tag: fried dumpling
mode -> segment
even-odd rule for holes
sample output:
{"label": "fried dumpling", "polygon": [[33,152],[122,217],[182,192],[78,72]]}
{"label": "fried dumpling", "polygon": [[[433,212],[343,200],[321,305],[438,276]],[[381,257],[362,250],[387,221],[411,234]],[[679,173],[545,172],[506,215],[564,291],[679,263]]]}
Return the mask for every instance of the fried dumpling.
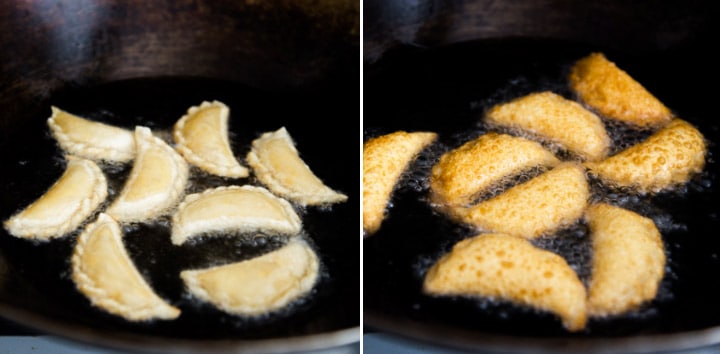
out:
{"label": "fried dumpling", "polygon": [[309,167],[300,157],[293,140],[286,129],[282,127],[276,131],[264,133],[252,142],[252,147],[246,158],[247,162],[253,170],[257,178],[270,190],[280,196],[302,205],[320,205],[337,203],[347,201],[347,196],[328,187],[313,173]]}
{"label": "fried dumpling", "polygon": [[376,137],[365,142],[363,148],[363,182],[362,186],[363,194],[363,229],[366,236],[374,234],[380,227],[385,216],[386,209],[396,184],[402,174],[422,150],[437,139],[437,134],[433,132],[412,132],[399,131]]}
{"label": "fried dumpling", "polygon": [[116,220],[106,214],[101,213],[95,222],[88,225],[78,238],[72,258],[72,278],[80,292],[84,294],[91,302],[95,306],[115,315],[120,316],[130,321],[143,321],[155,319],[173,319],[179,316],[180,310],[168,303],[157,295],[139,272],[129,256],[122,242],[122,232]]}
{"label": "fried dumpling", "polygon": [[635,188],[642,192],[656,192],[668,189],[686,182],[694,175],[700,172],[704,167],[707,146],[703,135],[692,125],[682,119],[674,119],[668,125],[654,133],[644,141],[622,151],[600,162],[586,164],[591,174],[597,175],[603,180],[615,186]]}
{"label": "fried dumpling", "polygon": [[526,239],[504,234],[482,234],[461,241],[454,246],[451,252],[445,255],[434,264],[425,275],[423,287],[424,292],[431,295],[481,297],[499,299],[553,313],[559,316],[567,330],[574,331],[581,330],[585,327],[587,319],[586,298],[586,289],[574,271],[561,256],[548,251],[535,247]]}
{"label": "fried dumpling", "polygon": [[67,155],[65,171],[55,183],[40,197],[26,208],[5,221],[4,225],[9,233],[17,237],[44,240],[60,237],[78,228],[105,200],[107,196],[107,183],[105,175],[94,161],[86,159]]}
{"label": "fried dumpling", "polygon": [[181,271],[181,276],[189,292],[196,297],[207,302],[228,313],[246,316],[256,316],[278,310],[309,293],[317,282],[319,271],[319,260],[314,250],[304,241],[295,237],[282,247],[258,257],[235,263],[203,269]]}
{"label": "fried dumpling", "polygon": [[51,116],[47,121],[52,134],[60,146],[66,153],[93,160],[97,162],[102,161],[123,163],[132,160],[135,154],[135,144],[132,130],[130,130],[94,121],[72,114],[53,106]]}
{"label": "fried dumpling", "polygon": [[653,220],[631,211],[607,204],[596,204],[589,207],[585,214],[590,230],[593,250],[591,279],[589,283],[588,310],[591,316],[604,316],[621,314],[635,309],[642,304],[655,298],[660,283],[664,275],[666,260],[662,238]]}
{"label": "fried dumpling", "polygon": [[448,206],[469,206],[477,195],[506,178],[537,166],[548,167],[557,165],[560,161],[548,150],[538,143],[521,137],[489,132],[463,144],[459,147],[444,154],[432,168],[430,179],[430,189],[432,201],[441,208]]}
{"label": "fried dumpling", "polygon": [[219,187],[202,192],[188,195],[178,207],[172,218],[172,243],[176,245],[183,244],[188,238],[203,234],[215,234],[225,232],[249,232],[259,230],[269,232],[293,235],[297,234],[301,231],[302,225],[301,220],[289,202],[274,195],[264,188],[256,186],[247,185],[243,186],[233,186]]}
{"label": "fried dumpling", "polygon": [[184,159],[171,147],[158,137],[154,136],[149,128],[138,126],[135,131],[136,150],[137,154],[130,174],[123,188],[118,196],[105,212],[120,222],[141,222],[155,218],[167,212],[179,202],[183,195],[188,178],[188,166]]}
{"label": "fried dumpling", "polygon": [[484,121],[494,126],[505,127],[529,133],[542,140],[560,145],[564,149],[573,153],[584,160],[591,161],[600,160],[608,154],[611,141],[600,118],[592,112],[586,109],[580,104],[549,91],[545,91],[527,95],[492,107],[485,115]]}
{"label": "fried dumpling", "polygon": [[673,117],[672,112],[643,86],[613,62],[609,61],[603,53],[593,53],[575,62],[569,76],[570,87],[578,96],[580,100],[606,117],[632,125],[644,128],[661,126],[668,123]]}
{"label": "fried dumpling", "polygon": [[533,178],[526,182],[512,187],[497,196],[466,209],[459,210],[458,213],[463,221],[485,231],[505,233],[532,239],[555,231],[573,223],[581,218],[590,198],[590,189],[585,177],[585,171],[580,165],[569,163],[562,163],[553,169]]}
{"label": "fried dumpling", "polygon": [[239,163],[232,151],[228,135],[229,108],[224,103],[217,101],[204,101],[200,105],[189,108],[186,114],[175,123],[173,134],[177,149],[185,159],[193,165],[208,173],[220,176],[235,178],[247,177],[249,173],[248,169]]}

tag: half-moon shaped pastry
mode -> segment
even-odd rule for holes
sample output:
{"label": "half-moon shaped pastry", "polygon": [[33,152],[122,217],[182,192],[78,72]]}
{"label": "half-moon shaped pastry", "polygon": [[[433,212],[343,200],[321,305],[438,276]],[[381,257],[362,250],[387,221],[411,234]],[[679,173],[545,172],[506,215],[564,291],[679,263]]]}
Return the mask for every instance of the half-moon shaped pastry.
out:
{"label": "half-moon shaped pastry", "polygon": [[128,254],[122,242],[122,234],[118,223],[111,217],[101,212],[95,222],[88,225],[78,238],[72,258],[72,278],[76,285],[78,290],[90,300],[92,304],[108,312],[122,317],[130,321],[142,321],[156,319],[173,319],[179,316],[180,310],[169,304],[157,295],[138,271]]}
{"label": "half-moon shaped pastry", "polygon": [[482,234],[461,241],[454,246],[451,252],[445,255],[430,268],[424,279],[423,291],[428,294],[442,296],[456,296],[481,297],[499,299],[553,313],[560,317],[565,327],[571,331],[583,330],[587,322],[586,302],[586,289],[576,274],[563,258],[556,254],[536,247],[525,239],[505,234]]}
{"label": "half-moon shaped pastry", "polygon": [[484,120],[491,125],[505,127],[529,133],[538,138],[548,142],[556,143],[584,160],[591,161],[600,160],[608,154],[611,141],[600,118],[592,112],[586,109],[581,104],[548,91],[527,95],[493,107],[486,113]]}
{"label": "half-moon shaped pastry", "polygon": [[107,186],[106,177],[96,163],[91,160],[70,156],[66,157],[67,165],[64,172],[56,182],[40,197],[26,208],[5,221],[4,225],[9,233],[17,237],[44,240],[63,236],[79,227],[105,200],[107,196]]}
{"label": "half-moon shaped pastry", "polygon": [[397,182],[402,174],[422,150],[437,139],[437,134],[433,132],[412,132],[399,131],[376,137],[365,142],[363,148],[363,182],[362,186],[363,194],[363,224],[364,236],[372,235],[379,229],[385,216],[387,205]]}
{"label": "half-moon shaped pastry", "polygon": [[187,195],[183,201],[178,207],[172,219],[172,243],[176,245],[183,244],[188,238],[202,234],[210,233],[235,232],[250,232],[258,230],[270,232],[294,235],[300,232],[302,227],[301,220],[289,202],[274,195],[262,187],[246,185],[244,186],[235,186],[219,187],[199,193]]}
{"label": "half-moon shaped pastry", "polygon": [[524,183],[511,187],[499,195],[467,209],[457,210],[463,221],[486,231],[503,233],[530,238],[536,238],[555,231],[576,221],[582,216],[590,197],[590,189],[585,177],[585,171],[579,164],[563,163],[553,169],[538,176]]}
{"label": "half-moon shaped pastry", "polygon": [[190,293],[201,300],[211,303],[219,309],[232,314],[247,316],[255,316],[265,314],[285,307],[293,301],[306,295],[312,290],[318,279],[319,262],[315,251],[299,238],[294,238],[281,248],[258,257],[240,262],[204,269],[182,271],[180,275]]}
{"label": "half-moon shaped pastry", "polygon": [[585,163],[591,173],[598,176],[603,180],[613,185],[635,188],[641,192],[656,192],[667,189],[686,182],[694,175],[702,171],[705,163],[706,145],[704,137],[694,126],[681,119],[675,119],[665,127],[659,130],[644,141],[622,151],[602,161],[595,163]]}
{"label": "half-moon shaped pastry", "polygon": [[149,128],[137,126],[135,132],[136,149],[137,153],[129,176],[118,196],[105,212],[120,222],[141,222],[152,219],[167,212],[179,202],[183,195],[188,178],[188,166],[184,159],[171,147],[159,138],[154,136]]}
{"label": "half-moon shaped pastry", "polygon": [[616,64],[610,61],[601,53],[593,53],[579,60],[572,66],[569,78],[570,87],[584,103],[596,110],[605,117],[643,128],[661,126],[668,123],[673,117],[672,112],[643,86],[622,69],[618,68]]}
{"label": "half-moon shaped pastry", "polygon": [[240,164],[235,157],[231,148],[228,135],[228,128],[229,108],[221,102],[217,101],[208,102],[204,101],[200,105],[189,108],[186,115],[182,116],[175,124],[173,134],[176,144],[176,148],[187,161],[204,171],[219,176],[235,178],[247,177],[249,173],[248,169]]}
{"label": "half-moon shaped pastry", "polygon": [[655,298],[659,284],[664,275],[666,259],[663,242],[660,233],[652,220],[628,210],[606,204],[597,204],[589,207],[585,214],[590,230],[593,250],[592,263],[592,273],[589,285],[588,310],[591,316],[603,316],[620,314],[634,309],[642,304]]}
{"label": "half-moon shaped pastry", "polygon": [[71,114],[52,105],[52,115],[47,121],[52,134],[60,146],[66,153],[93,160],[97,162],[102,161],[123,163],[132,160],[135,154],[135,145],[132,131],[118,127],[90,120]]}
{"label": "half-moon shaped pastry", "polygon": [[294,142],[286,129],[283,127],[276,131],[265,133],[253,141],[251,150],[247,156],[247,162],[252,168],[257,178],[271,191],[298,204],[305,205],[320,205],[337,203],[347,201],[347,196],[328,187],[317,177],[300,157]]}
{"label": "half-moon shaped pastry", "polygon": [[547,167],[556,165],[560,162],[551,152],[535,141],[509,135],[490,132],[463,144],[459,147],[444,154],[432,169],[430,179],[431,200],[441,208],[446,206],[457,207],[465,207],[470,205],[478,195],[503,179],[534,167],[541,166]]}

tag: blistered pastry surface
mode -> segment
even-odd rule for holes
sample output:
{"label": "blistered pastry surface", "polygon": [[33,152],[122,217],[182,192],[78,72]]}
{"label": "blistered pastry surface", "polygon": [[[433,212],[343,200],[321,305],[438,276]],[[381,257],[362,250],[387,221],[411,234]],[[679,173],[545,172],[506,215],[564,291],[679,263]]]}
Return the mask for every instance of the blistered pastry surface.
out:
{"label": "blistered pastry surface", "polygon": [[592,272],[588,292],[588,310],[592,316],[600,317],[620,314],[635,309],[654,298],[665,272],[666,256],[662,237],[653,220],[626,209],[606,204],[594,204],[585,212],[585,218],[588,223],[593,247]]}
{"label": "blistered pastry surface", "polygon": [[466,295],[506,299],[516,303],[555,313],[561,317],[567,330],[575,331],[583,329],[587,320],[586,289],[575,272],[563,258],[551,252],[535,247],[525,239],[505,234],[488,233],[468,238],[458,243],[429,269],[425,277],[423,288],[426,293],[436,295]]}
{"label": "blistered pastry surface", "polygon": [[536,167],[552,167],[561,162],[552,152],[535,141],[506,134],[490,132],[467,142],[460,146],[445,153],[432,168],[430,179],[430,191],[433,202],[444,207],[454,207],[469,206],[477,196],[508,177]]}
{"label": "blistered pastry surface", "polygon": [[363,144],[363,179],[362,183],[363,201],[363,229],[367,236],[375,233],[380,227],[385,216],[387,207],[396,184],[402,174],[421,151],[437,139],[437,134],[433,132],[413,132],[397,131],[371,139]]}
{"label": "blistered pastry surface", "polygon": [[679,118],[675,118],[668,125],[657,131],[643,141],[601,161],[586,164],[592,174],[596,175],[610,184],[622,187],[629,187],[643,193],[652,193],[670,189],[687,182],[704,168],[707,145],[704,137],[694,126]]}
{"label": "blistered pastry surface", "polygon": [[532,134],[545,141],[557,144],[581,158],[588,161],[597,161],[607,156],[611,142],[610,138],[599,116],[586,109],[579,103],[549,91],[543,91],[520,97],[493,107],[486,113],[484,120],[489,124],[515,130],[519,132]]}
{"label": "blistered pastry surface", "polygon": [[591,195],[589,186],[586,180],[584,169],[579,164],[563,163],[551,170],[531,179],[524,183],[505,190],[502,194],[466,209],[456,210],[462,221],[474,225],[483,231],[505,233],[532,239],[552,233],[563,227],[569,226],[580,218],[586,208]]}
{"label": "blistered pastry surface", "polygon": [[640,127],[658,127],[668,123],[674,116],[671,110],[630,75],[611,61],[602,53],[592,53],[587,56],[575,62],[572,68],[568,79],[571,87],[581,101],[608,118]]}

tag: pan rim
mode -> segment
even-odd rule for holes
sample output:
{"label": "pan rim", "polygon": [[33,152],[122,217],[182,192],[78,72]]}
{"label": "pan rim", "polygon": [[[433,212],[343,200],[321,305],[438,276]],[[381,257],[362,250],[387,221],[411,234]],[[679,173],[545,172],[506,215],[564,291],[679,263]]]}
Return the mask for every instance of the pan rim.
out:
{"label": "pan rim", "polygon": [[286,353],[311,351],[328,349],[352,344],[360,341],[360,326],[349,327],[320,333],[267,339],[190,339],[158,337],[125,332],[99,331],[88,327],[53,319],[33,312],[0,302],[0,317],[18,324],[32,330],[36,330],[63,340],[82,343],[93,346],[115,350],[127,350],[135,352],[170,353],[252,353]]}
{"label": "pan rim", "polygon": [[642,334],[635,336],[575,337],[521,337],[477,331],[386,315],[370,309],[364,309],[364,328],[412,341],[419,342],[450,349],[512,353],[591,353],[595,354],[646,353],[689,350],[700,348],[720,343],[720,326],[670,333],[650,334]]}

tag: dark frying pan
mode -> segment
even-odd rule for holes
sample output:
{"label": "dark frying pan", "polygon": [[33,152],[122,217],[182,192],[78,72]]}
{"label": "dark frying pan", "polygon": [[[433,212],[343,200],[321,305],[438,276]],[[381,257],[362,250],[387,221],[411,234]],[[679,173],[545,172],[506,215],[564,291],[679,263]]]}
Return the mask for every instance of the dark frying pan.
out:
{"label": "dark frying pan", "polygon": [[[594,4],[546,1],[521,4],[489,1],[461,1],[445,5],[421,1],[412,6],[402,1],[365,1],[364,139],[397,130],[438,132],[439,140],[420,155],[400,181],[387,216],[378,233],[363,240],[363,293],[365,330],[385,332],[453,348],[505,352],[653,352],[701,347],[720,343],[720,288],[713,279],[720,266],[720,243],[716,237],[719,221],[717,147],[719,128],[715,119],[716,101],[705,84],[717,82],[718,74],[712,68],[717,59],[707,45],[713,31],[711,11],[703,3],[693,2],[675,6],[667,4],[628,4],[613,1]],[[668,105],[679,116],[695,124],[708,139],[710,148],[706,169],[679,191],[648,197],[618,194],[612,198],[620,205],[644,213],[660,225],[669,258],[666,275],[655,300],[626,316],[590,321],[586,330],[569,334],[554,316],[518,307],[501,301],[481,301],[464,298],[431,298],[421,292],[422,279],[429,266],[457,242],[474,234],[470,229],[447,220],[427,205],[429,169],[442,153],[485,131],[479,120],[485,110],[496,103],[539,90],[551,90],[571,98],[566,79],[570,64],[593,51],[602,51]],[[591,255],[584,226],[580,223],[559,233],[559,242],[539,242],[540,246],[561,253],[587,280]]]}
{"label": "dark frying pan", "polygon": [[[354,1],[280,2],[190,1],[40,1],[6,1],[0,7],[0,111],[0,147],[3,172],[0,178],[0,217],[6,218],[42,194],[63,171],[62,156],[46,126],[51,104],[85,117],[128,128],[143,124],[157,131],[167,131],[188,108],[205,100],[219,100],[231,107],[230,132],[234,154],[243,160],[252,140],[261,133],[285,126],[296,142],[302,158],[325,183],[349,196],[348,202],[328,208],[308,208],[301,210],[304,234],[316,249],[323,264],[320,281],[309,297],[285,310],[257,319],[229,316],[186,295],[177,276],[180,270],[251,258],[280,246],[283,240],[263,235],[253,238],[207,238],[188,247],[171,246],[167,224],[147,224],[126,228],[125,243],[131,257],[159,294],[184,311],[177,320],[134,324],[94,308],[74,287],[69,277],[69,259],[77,234],[45,243],[27,242],[0,231],[0,316],[38,332],[120,349],[162,352],[285,352],[331,348],[359,341],[360,323],[359,247],[357,241],[357,217],[359,209],[357,149],[351,129],[359,117],[359,3]],[[225,180],[196,174],[192,191],[220,184],[256,184],[255,179]],[[116,191],[127,176],[128,168],[106,170]]]}

